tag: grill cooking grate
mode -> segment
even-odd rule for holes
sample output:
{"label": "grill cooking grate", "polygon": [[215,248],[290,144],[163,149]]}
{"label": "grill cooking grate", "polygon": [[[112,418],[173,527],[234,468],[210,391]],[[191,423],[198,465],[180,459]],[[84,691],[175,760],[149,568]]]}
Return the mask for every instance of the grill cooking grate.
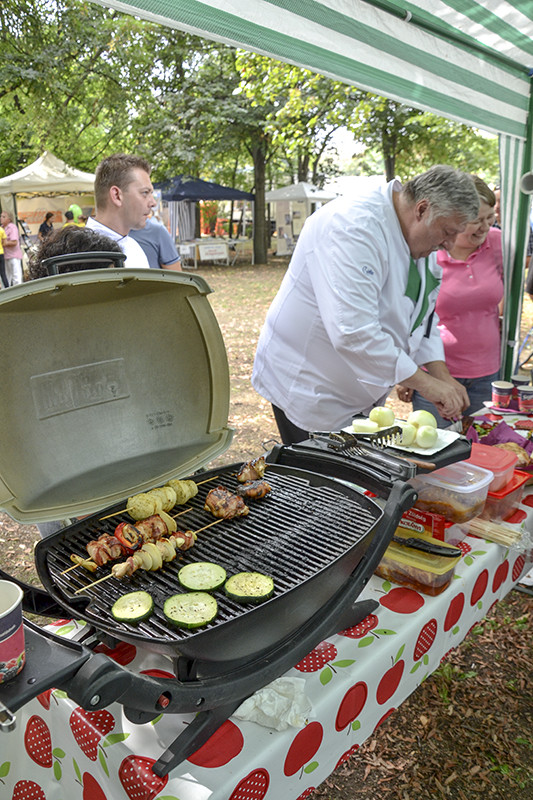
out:
{"label": "grill cooking grate", "polygon": [[[245,517],[221,522],[200,533],[194,547],[153,573],[139,570],[131,577],[120,581],[112,578],[76,596],[74,592],[110,572],[109,564],[92,573],[80,568],[62,575],[62,571],[71,565],[70,554],[86,555],[86,543],[105,532],[112,533],[119,522],[132,520],[125,513],[100,522],[97,515],[83,520],[54,537],[46,551],[46,568],[61,602],[78,613],[82,604],[84,618],[99,628],[104,620],[112,626],[117,638],[128,638],[128,634],[168,642],[179,642],[199,633],[168,626],[162,612],[163,601],[176,592],[185,591],[179,586],[177,572],[184,564],[196,561],[213,561],[224,567],[229,575],[246,570],[263,572],[274,577],[275,591],[270,603],[314,576],[341,556],[364,537],[381,516],[380,508],[352,488],[323,477],[275,465],[268,468],[265,477],[273,491],[262,500],[249,501],[250,513]],[[135,626],[116,622],[111,618],[110,609],[115,600],[126,592],[145,588],[154,597],[155,609],[151,618]],[[177,519],[178,529],[196,530],[213,521],[212,514],[203,510],[206,494],[215,486],[222,485],[233,491],[239,486],[232,472],[218,471],[216,480],[200,485],[198,495],[187,504],[192,510]],[[219,615],[204,631],[249,612],[256,607],[240,605],[226,597],[222,590],[214,593],[219,605]]]}

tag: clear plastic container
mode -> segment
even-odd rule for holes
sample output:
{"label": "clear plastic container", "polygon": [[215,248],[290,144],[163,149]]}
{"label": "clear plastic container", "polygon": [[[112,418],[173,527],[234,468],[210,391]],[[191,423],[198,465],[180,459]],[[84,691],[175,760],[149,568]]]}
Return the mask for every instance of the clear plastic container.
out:
{"label": "clear plastic container", "polygon": [[[444,591],[452,580],[456,565],[462,556],[449,557],[432,555],[418,550],[391,542],[376,570],[376,575],[395,583],[406,586],[422,593],[433,596],[437,595]],[[427,536],[420,536],[426,541],[433,542],[442,547],[453,547],[441,541]],[[407,536],[413,536],[412,531],[407,531]],[[401,535],[399,530],[395,535]]]}
{"label": "clear plastic container", "polygon": [[483,509],[486,500],[489,485],[493,479],[493,473],[487,470],[462,461],[447,466],[434,472],[414,477],[409,481],[419,494],[414,507],[430,512],[440,514],[448,521],[456,523],[466,522],[480,514]]}
{"label": "clear plastic container", "polygon": [[494,477],[488,488],[488,492],[498,492],[511,480],[513,473],[518,461],[516,454],[506,450],[478,443],[473,443],[470,458],[463,463],[470,464],[483,468],[492,472]]}
{"label": "clear plastic container", "polygon": [[515,470],[512,478],[503,489],[497,492],[488,492],[485,504],[482,513],[479,515],[484,519],[488,519],[494,521],[502,521],[512,513],[518,506],[521,501],[526,481],[531,477],[530,473]]}

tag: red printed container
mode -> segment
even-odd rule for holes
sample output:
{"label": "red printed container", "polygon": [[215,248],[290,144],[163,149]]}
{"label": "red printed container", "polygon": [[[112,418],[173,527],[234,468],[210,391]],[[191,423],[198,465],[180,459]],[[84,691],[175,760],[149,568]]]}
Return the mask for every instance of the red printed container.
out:
{"label": "red printed container", "polygon": [[533,386],[518,386],[518,407],[520,412],[524,413],[533,414]]}
{"label": "red printed container", "polygon": [[509,451],[499,448],[478,443],[472,443],[471,457],[464,462],[483,468],[492,472],[494,477],[488,488],[488,492],[496,492],[501,490],[512,479],[514,471],[518,461],[517,455]]}
{"label": "red printed container", "polygon": [[0,685],[14,677],[23,669],[25,662],[25,642],[22,613],[22,603],[23,593],[19,586],[10,581],[0,580]]}
{"label": "red printed container", "polygon": [[483,510],[479,516],[484,519],[488,519],[494,521],[502,521],[512,513],[518,506],[522,498],[525,483],[532,475],[518,470],[515,470],[512,478],[504,488],[497,492],[488,492],[486,501]]}

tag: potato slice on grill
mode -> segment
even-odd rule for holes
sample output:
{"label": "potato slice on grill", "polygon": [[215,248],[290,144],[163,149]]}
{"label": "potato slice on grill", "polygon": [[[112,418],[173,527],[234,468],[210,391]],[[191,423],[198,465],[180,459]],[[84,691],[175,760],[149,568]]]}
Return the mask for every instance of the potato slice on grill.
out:
{"label": "potato slice on grill", "polygon": [[180,505],[185,503],[190,499],[198,494],[198,487],[193,480],[184,480],[172,479],[166,484],[175,490],[176,494],[176,504]]}
{"label": "potato slice on grill", "polygon": [[140,493],[128,498],[126,509],[129,515],[135,520],[142,520],[159,513],[162,509],[162,499],[149,493]]}
{"label": "potato slice on grill", "polygon": [[149,494],[161,499],[162,505],[162,510],[165,512],[169,512],[174,506],[177,500],[176,491],[169,485],[162,487],[150,490]]}
{"label": "potato slice on grill", "polygon": [[144,544],[142,549],[149,554],[152,560],[151,570],[153,571],[157,570],[161,568],[163,563],[162,555],[156,544],[153,542],[148,542]]}

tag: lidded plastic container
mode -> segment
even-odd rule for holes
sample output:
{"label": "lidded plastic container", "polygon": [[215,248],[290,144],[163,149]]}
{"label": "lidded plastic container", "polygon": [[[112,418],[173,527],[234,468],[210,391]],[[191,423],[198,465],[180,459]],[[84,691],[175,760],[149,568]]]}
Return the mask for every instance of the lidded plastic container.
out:
{"label": "lidded plastic container", "polygon": [[471,464],[488,470],[492,472],[494,477],[488,488],[488,492],[498,492],[512,479],[513,473],[518,461],[518,457],[513,453],[500,448],[490,446],[479,443],[473,443],[470,458],[463,463]]}
{"label": "lidded plastic container", "polygon": [[456,523],[462,523],[468,521],[482,512],[487,496],[488,488],[493,478],[493,472],[463,461],[451,464],[434,472],[414,477],[409,481],[419,494],[414,507],[434,513],[441,514],[446,520]]}
{"label": "lidded plastic container", "polygon": [[479,515],[484,519],[489,519],[493,521],[499,521],[503,520],[511,514],[518,506],[521,501],[526,481],[531,477],[530,473],[515,470],[511,479],[504,487],[497,492],[488,492],[485,504],[482,513]]}
{"label": "lidded plastic container", "polygon": [[[385,579],[398,584],[403,585],[425,594],[433,596],[437,595],[444,591],[450,583],[455,572],[455,568],[462,555],[451,557],[426,553],[391,541],[378,567],[375,574]],[[444,547],[448,547],[452,550],[452,546],[428,536],[417,537]],[[403,529],[399,528],[395,534],[400,536]],[[412,531],[404,531],[409,536],[413,536]]]}

